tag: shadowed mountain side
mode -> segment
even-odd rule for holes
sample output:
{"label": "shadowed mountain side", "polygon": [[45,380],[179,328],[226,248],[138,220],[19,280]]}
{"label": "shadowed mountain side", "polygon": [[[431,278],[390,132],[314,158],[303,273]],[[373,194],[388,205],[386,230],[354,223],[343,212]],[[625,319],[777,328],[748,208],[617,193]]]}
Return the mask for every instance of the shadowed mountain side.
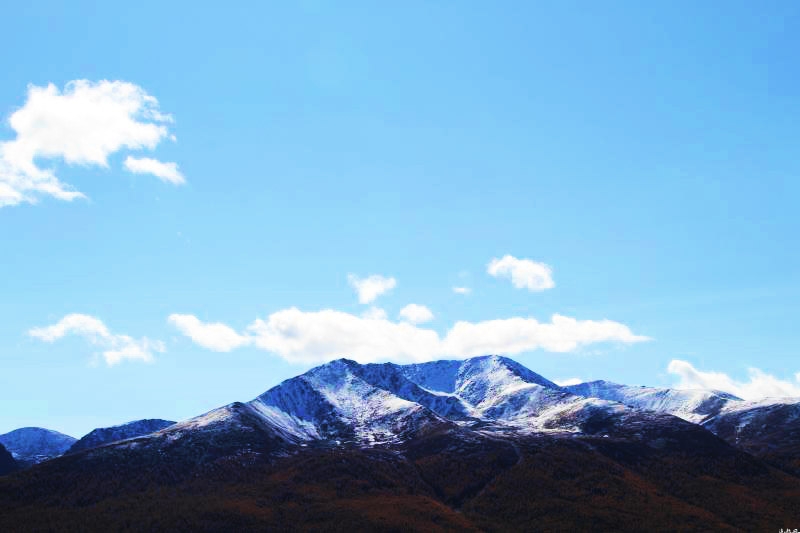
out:
{"label": "shadowed mountain side", "polygon": [[17,470],[18,466],[16,462],[10,452],[8,452],[4,446],[0,443],[0,476],[8,474]]}
{"label": "shadowed mountain side", "polygon": [[800,403],[794,398],[790,399],[759,402],[749,402],[724,411],[704,423],[703,427],[715,433],[733,445],[791,473],[800,476]]}

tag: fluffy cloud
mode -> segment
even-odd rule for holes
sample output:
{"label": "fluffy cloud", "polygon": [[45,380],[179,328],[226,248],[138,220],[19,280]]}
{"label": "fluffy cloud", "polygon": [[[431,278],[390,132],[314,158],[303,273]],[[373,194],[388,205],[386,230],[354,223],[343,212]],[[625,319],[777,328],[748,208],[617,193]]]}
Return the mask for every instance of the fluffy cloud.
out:
{"label": "fluffy cloud", "polygon": [[348,281],[352,287],[357,291],[359,303],[368,304],[372,302],[381,295],[396,287],[397,283],[395,279],[391,277],[387,278],[380,275],[371,275],[366,278],[360,278],[352,274],[348,276]]}
{"label": "fluffy cloud", "polygon": [[581,378],[566,378],[568,379],[557,380],[553,380],[553,382],[562,387],[572,386],[573,385],[577,385],[584,382]]}
{"label": "fluffy cloud", "polygon": [[375,307],[371,307],[361,314],[362,317],[366,319],[374,319],[372,320],[381,319],[387,319],[387,314],[385,310],[381,308]]}
{"label": "fluffy cloud", "polygon": [[452,289],[454,293],[459,294],[466,295],[471,293],[473,289],[466,287],[453,287]]}
{"label": "fluffy cloud", "polygon": [[68,314],[54,325],[38,328],[34,328],[29,331],[29,335],[45,342],[52,343],[68,335],[74,335],[82,337],[103,350],[102,354],[109,367],[118,364],[124,360],[137,360],[151,363],[153,359],[153,352],[164,352],[164,345],[159,341],[152,341],[146,338],[136,340],[129,336],[112,333],[102,321],[92,316],[81,314]]}
{"label": "fluffy cloud", "polygon": [[[589,344],[608,342],[633,343],[647,341],[647,337],[634,335],[627,326],[613,321],[578,320],[555,314],[549,323],[541,323],[531,318],[514,318],[471,323],[458,321],[443,338],[435,331],[404,322],[393,322],[379,316],[366,318],[335,310],[326,310],[307,312],[294,308],[274,312],[267,318],[254,321],[241,336],[247,337],[256,347],[275,354],[291,362],[316,363],[328,361],[340,357],[349,357],[365,363],[384,360],[416,362],[445,357],[460,358],[488,354],[513,354],[540,349],[556,352],[568,352]],[[198,328],[220,326],[217,324],[204,324],[196,319],[192,323]],[[193,339],[202,337],[196,330]]]}
{"label": "fluffy cloud", "polygon": [[62,92],[53,83],[43,87],[29,85],[26,103],[11,115],[8,122],[16,137],[12,140],[0,143],[0,207],[26,202],[34,203],[44,195],[67,201],[84,197],[83,193],[60,181],[51,169],[39,167],[40,159],[60,159],[70,165],[108,167],[108,156],[121,150],[154,149],[169,133],[167,126],[172,118],[161,113],[156,99],[134,84],[120,81],[91,82],[86,80],[68,82]]}
{"label": "fluffy cloud", "polygon": [[173,314],[168,317],[168,322],[175,326],[179,331],[190,338],[197,344],[210,350],[221,352],[228,352],[252,342],[249,338],[236,332],[233,328],[221,323],[203,323],[193,315]]}
{"label": "fluffy cloud", "polygon": [[598,321],[588,320],[580,320],[555,314],[549,323],[541,323],[532,318],[517,317],[505,319],[498,319],[472,323],[464,321],[457,322],[449,331],[443,341],[442,352],[462,357],[469,357],[487,354],[515,354],[540,349],[552,352],[570,352],[586,345],[611,341],[625,343],[635,343],[650,340],[646,337],[635,335],[623,324],[607,320]]}
{"label": "fluffy cloud", "polygon": [[411,303],[407,305],[400,310],[399,315],[401,319],[413,324],[420,324],[433,320],[434,316],[431,310],[425,306]]}
{"label": "fluffy cloud", "polygon": [[177,163],[171,162],[164,163],[155,159],[143,157],[139,158],[128,156],[124,162],[125,168],[134,173],[141,174],[150,174],[155,176],[163,181],[177,185],[185,184],[185,179],[182,173],[178,169]]}
{"label": "fluffy cloud", "polygon": [[678,388],[691,389],[707,389],[718,390],[730,393],[744,399],[755,400],[770,397],[800,397],[800,372],[794,376],[797,383],[777,378],[756,368],[749,368],[748,373],[749,381],[738,381],[723,373],[700,371],[687,361],[679,360],[672,360],[668,366],[668,372],[679,377]]}
{"label": "fluffy cloud", "polygon": [[278,355],[291,362],[308,363],[324,362],[340,357],[348,357],[363,362],[382,360],[405,361],[423,361],[435,358],[440,339],[435,331],[422,329],[407,323],[395,323],[382,319],[366,319],[345,312],[330,310],[303,312],[296,308],[274,312],[265,320],[258,319],[248,329],[249,334],[253,335],[255,344],[259,348]]}
{"label": "fluffy cloud", "polygon": [[514,287],[531,291],[541,291],[552,288],[556,285],[552,278],[552,271],[551,267],[543,263],[536,262],[528,259],[520,259],[507,255],[500,259],[494,257],[487,267],[487,273],[494,277],[510,279]]}

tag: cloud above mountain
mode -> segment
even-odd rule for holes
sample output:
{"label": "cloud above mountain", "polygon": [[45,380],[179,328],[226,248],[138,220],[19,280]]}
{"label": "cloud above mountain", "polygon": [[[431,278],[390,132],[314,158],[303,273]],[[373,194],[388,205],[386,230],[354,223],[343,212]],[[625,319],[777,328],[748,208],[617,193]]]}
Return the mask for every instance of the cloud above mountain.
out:
{"label": "cloud above mountain", "polygon": [[[41,197],[52,197],[64,201],[85,198],[85,194],[60,180],[51,168],[40,166],[44,160],[59,160],[69,165],[108,167],[108,157],[122,150],[153,150],[165,138],[174,138],[167,129],[173,118],[160,112],[158,100],[136,84],[120,81],[100,81],[76,80],[67,83],[62,91],[52,84],[42,87],[30,84],[24,105],[11,114],[8,123],[17,136],[12,140],[0,142],[0,207],[28,203],[36,203]],[[175,185],[185,181],[174,163],[164,163],[151,159],[129,158],[125,166],[133,172],[152,174]]]}
{"label": "cloud above mountain", "polygon": [[708,389],[724,391],[744,399],[754,400],[770,397],[800,397],[800,373],[795,374],[795,382],[780,379],[757,368],[748,369],[748,381],[738,381],[721,372],[705,371],[699,370],[686,360],[671,360],[667,368],[668,372],[678,377],[679,381],[676,387],[684,389]]}
{"label": "cloud above mountain", "polygon": [[221,352],[228,352],[250,343],[250,338],[239,334],[233,328],[221,323],[203,323],[196,316],[181,314],[173,314],[168,317],[168,322],[177,328],[181,333],[190,338],[198,345],[210,350]]}
{"label": "cloud above mountain", "polygon": [[434,314],[427,306],[412,303],[407,305],[400,310],[399,317],[405,321],[414,324],[419,324],[428,322],[434,319]]}
{"label": "cloud above mountain", "polygon": [[102,355],[107,365],[111,366],[116,365],[126,360],[153,362],[155,352],[164,352],[165,348],[162,342],[151,340],[147,338],[135,339],[127,335],[112,333],[106,325],[98,318],[88,315],[75,313],[67,315],[58,322],[50,326],[34,328],[28,331],[29,336],[51,343],[70,335],[81,337],[102,350]]}
{"label": "cloud above mountain", "polygon": [[365,278],[361,278],[351,273],[348,277],[349,284],[353,287],[357,294],[359,303],[364,304],[370,304],[380,296],[395,288],[397,284],[396,278],[390,277],[386,277],[379,275],[371,275]]}
{"label": "cloud above mountain", "polygon": [[514,287],[520,289],[526,289],[533,292],[543,291],[555,287],[555,283],[552,277],[552,269],[549,265],[528,259],[519,259],[510,255],[506,255],[501,258],[493,258],[487,267],[487,273],[493,277],[509,279]]}
{"label": "cloud above mountain", "polygon": [[[295,307],[274,312],[264,319],[257,319],[240,333],[218,323],[204,323],[189,315],[182,315],[182,320],[193,325],[189,335],[185,328],[178,328],[199,345],[217,351],[227,351],[230,346],[252,345],[294,363],[319,363],[342,357],[348,357],[364,363],[387,360],[399,362],[427,361],[444,357],[462,358],[487,354],[515,354],[540,349],[551,352],[570,352],[591,344],[610,342],[629,344],[647,341],[647,337],[636,335],[624,324],[607,320],[580,320],[556,314],[547,322],[540,322],[533,318],[518,317],[477,322],[457,321],[443,337],[436,331],[403,321],[393,322],[381,316],[364,317],[337,310],[303,311]],[[173,315],[169,321],[177,325]]]}

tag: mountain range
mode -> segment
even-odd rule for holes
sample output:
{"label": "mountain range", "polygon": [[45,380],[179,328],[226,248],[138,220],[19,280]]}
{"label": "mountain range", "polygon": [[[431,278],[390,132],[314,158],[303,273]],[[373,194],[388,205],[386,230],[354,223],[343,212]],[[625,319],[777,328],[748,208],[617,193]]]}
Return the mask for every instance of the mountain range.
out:
{"label": "mountain range", "polygon": [[94,431],[72,445],[66,454],[0,480],[0,529],[85,528],[88,519],[95,529],[190,529],[194,530],[333,529],[503,530],[514,529],[698,529],[731,530],[773,529],[800,520],[799,426],[800,400],[747,402],[724,392],[633,387],[600,381],[562,387],[510,359],[497,355],[457,361],[439,361],[409,365],[359,363],[341,358],[279,384],[247,403],[236,402],[181,422],[146,420]]}

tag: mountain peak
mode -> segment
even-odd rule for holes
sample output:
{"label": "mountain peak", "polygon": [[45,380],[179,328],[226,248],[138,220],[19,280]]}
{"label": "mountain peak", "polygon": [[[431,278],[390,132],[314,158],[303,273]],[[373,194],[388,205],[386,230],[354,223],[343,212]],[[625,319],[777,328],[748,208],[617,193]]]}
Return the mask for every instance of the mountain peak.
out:
{"label": "mountain peak", "polygon": [[175,422],[166,420],[156,419],[144,419],[129,422],[114,426],[102,428],[96,428],[76,442],[70,447],[67,453],[74,453],[82,450],[96,447],[113,442],[141,436],[158,431],[175,424]]}
{"label": "mountain peak", "polygon": [[50,429],[37,427],[23,427],[0,436],[0,441],[16,460],[25,465],[35,464],[62,455],[77,439]]}

